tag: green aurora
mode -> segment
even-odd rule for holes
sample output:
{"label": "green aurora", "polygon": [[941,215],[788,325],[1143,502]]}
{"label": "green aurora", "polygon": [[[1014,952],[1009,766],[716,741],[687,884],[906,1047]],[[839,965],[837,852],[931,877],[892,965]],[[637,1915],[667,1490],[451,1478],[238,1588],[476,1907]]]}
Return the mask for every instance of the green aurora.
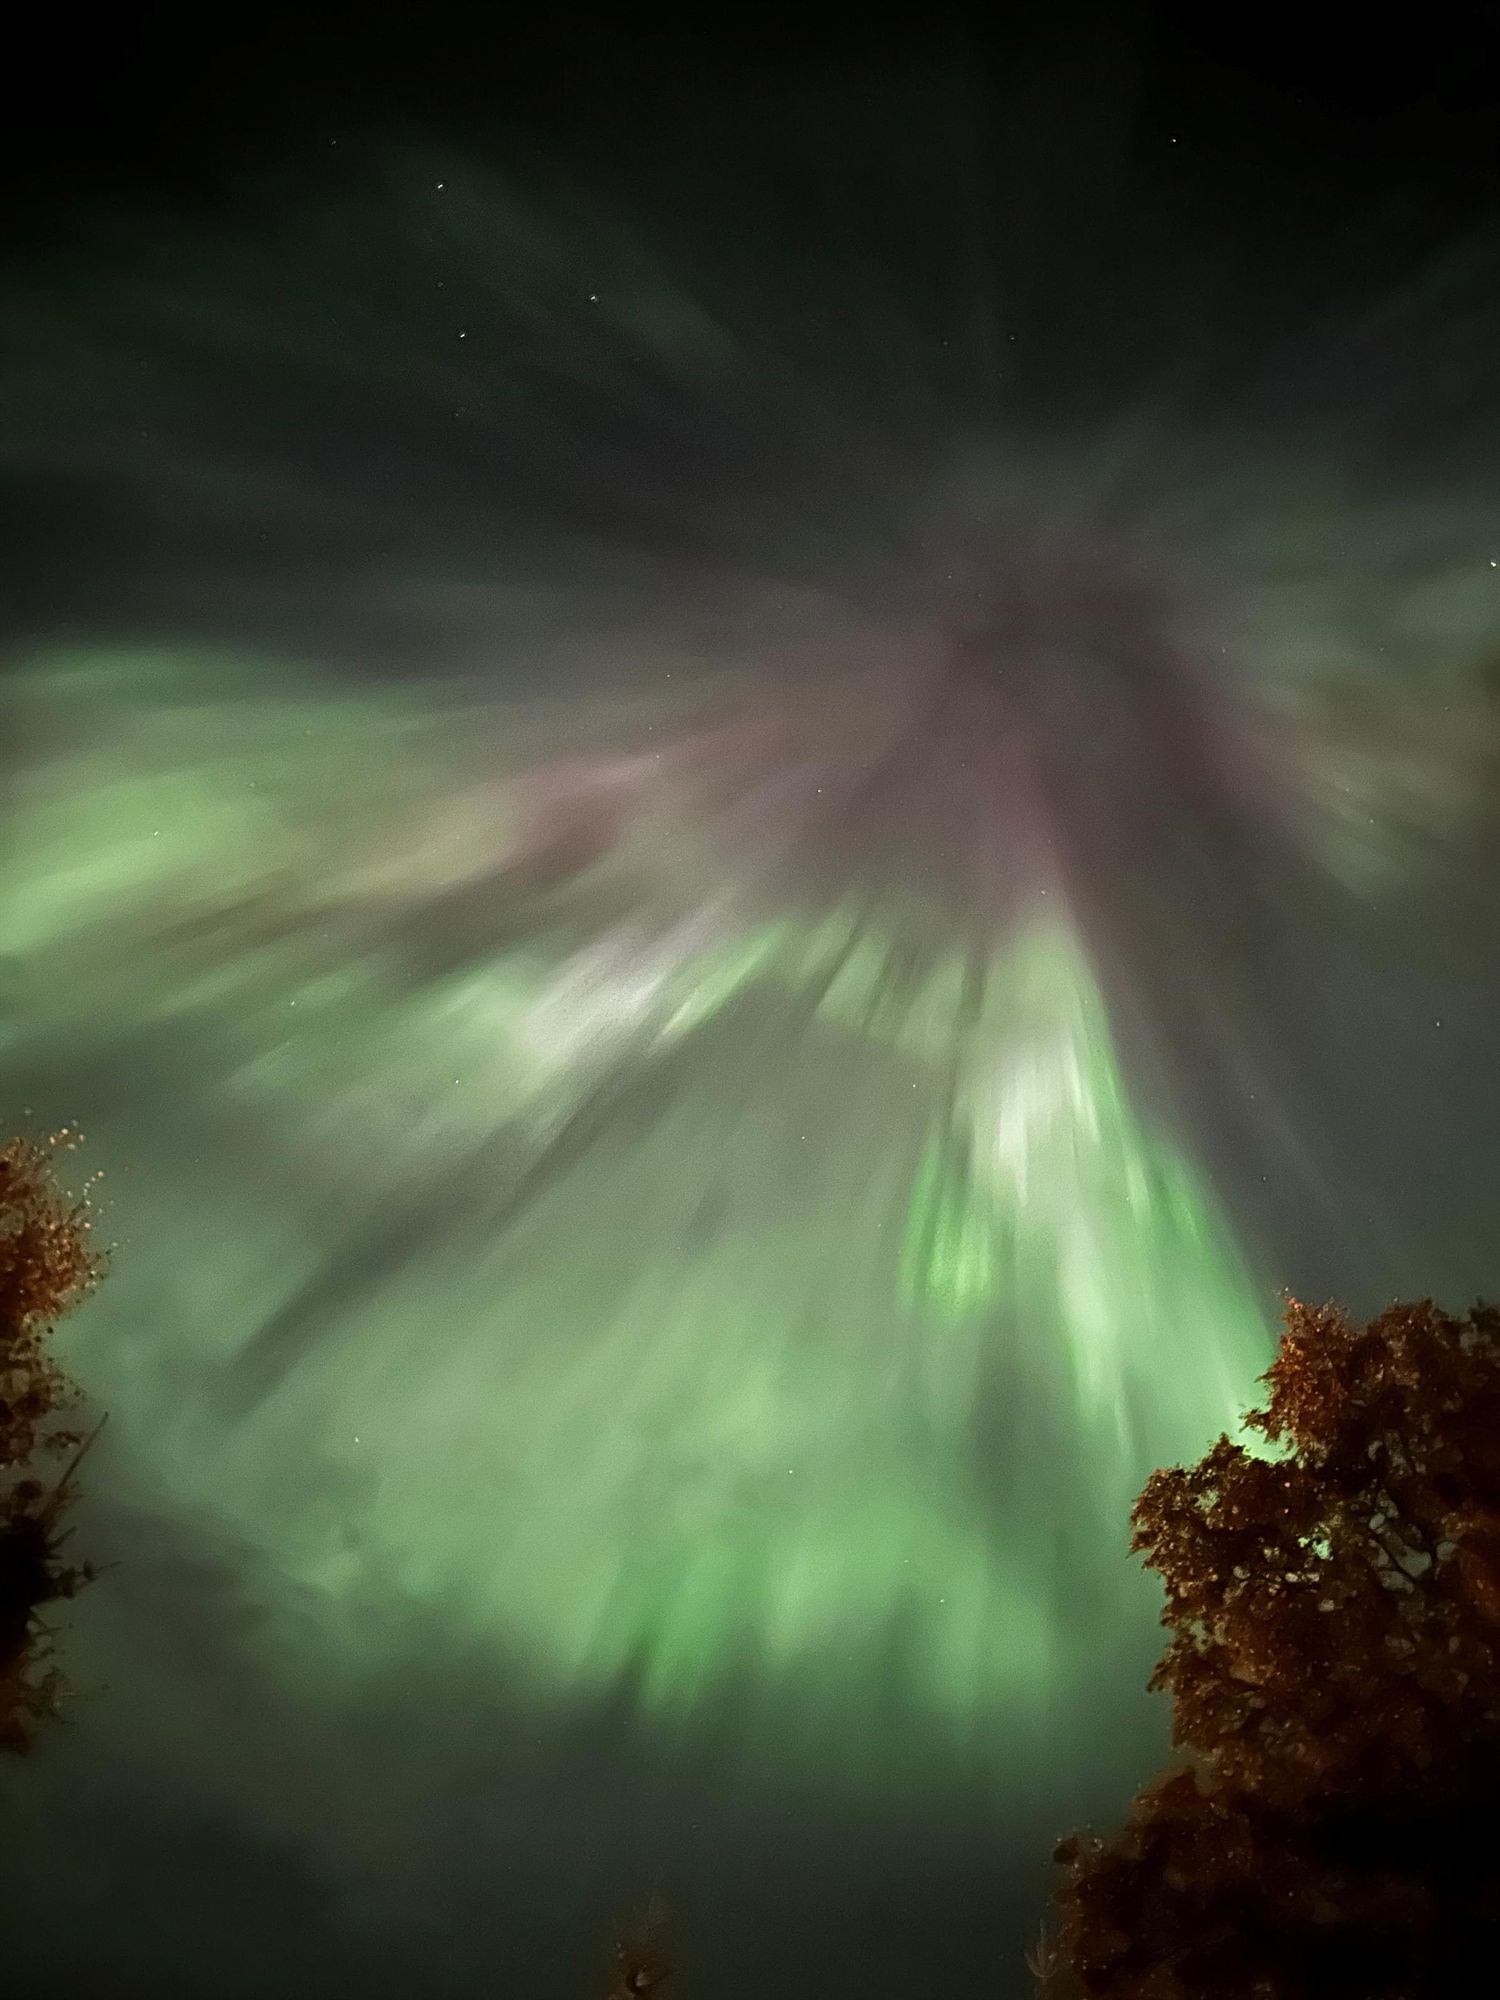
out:
{"label": "green aurora", "polygon": [[[23,713],[59,747],[14,790],[9,826],[19,892],[6,900],[13,1060],[31,1077],[87,1037],[99,1072],[144,1090],[169,1047],[173,1099],[159,1144],[132,1157],[101,1092],[81,1107],[111,1189],[117,1272],[73,1339],[72,1364],[181,1507],[262,1548],[321,1611],[330,1650],[356,1648],[360,1606],[421,1601],[494,1650],[545,1705],[628,1692],[633,1714],[670,1733],[732,1708],[747,1762],[774,1736],[829,1781],[866,1789],[915,1744],[942,1745],[962,1767],[1025,1767],[1100,1658],[1150,1643],[1151,1595],[1123,1557],[1124,1518],[1145,1473],[1233,1427],[1270,1348],[1259,1296],[1188,1164],[1132,1109],[1091,972],[1067,921],[1035,914],[1000,945],[903,968],[877,910],[643,938],[623,928],[580,950],[543,928],[439,979],[400,979],[354,913],[371,882],[423,884],[407,835],[454,782],[452,718],[219,659],[134,657],[43,660],[21,681]],[[299,1329],[252,1408],[227,1418],[217,1388],[276,1316]],[[908,1718],[904,1750],[877,1751],[892,1713]]]}

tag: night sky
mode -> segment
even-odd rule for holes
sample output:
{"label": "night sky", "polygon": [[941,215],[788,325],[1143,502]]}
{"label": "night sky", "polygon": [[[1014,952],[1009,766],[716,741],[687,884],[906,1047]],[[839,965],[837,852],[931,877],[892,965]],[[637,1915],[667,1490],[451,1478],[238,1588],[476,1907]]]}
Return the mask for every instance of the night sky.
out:
{"label": "night sky", "polygon": [[658,1893],[671,1913],[682,2000],[1022,1993],[1057,1835],[1112,1819],[1166,1755],[1166,1719],[1142,1692],[1158,1643],[1155,1593],[1126,1555],[1130,1501],[1153,1466],[1196,1457],[1254,1401],[1283,1298],[1494,1297],[1500,1156],[1500,10],[1441,6],[1386,30],[1332,11],[1064,5],[978,19],[944,7],[880,28],[762,10],[690,32],[439,7],[45,18],[1,135],[0,1137],[77,1126],[111,1273],[58,1343],[105,1431],[88,1465],[75,1543],[108,1570],[69,1613],[67,1718],[0,1779],[0,1982],[86,1995],[604,1995],[613,1932]]}

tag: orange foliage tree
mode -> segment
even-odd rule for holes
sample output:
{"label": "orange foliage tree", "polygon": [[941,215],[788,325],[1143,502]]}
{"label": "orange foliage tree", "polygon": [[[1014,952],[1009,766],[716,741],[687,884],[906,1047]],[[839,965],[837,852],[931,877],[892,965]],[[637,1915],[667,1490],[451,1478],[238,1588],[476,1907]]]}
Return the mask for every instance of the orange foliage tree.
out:
{"label": "orange foliage tree", "polygon": [[[95,1574],[90,1565],[69,1566],[62,1558],[65,1515],[74,1493],[73,1476],[90,1440],[61,1420],[76,1400],[76,1391],[51,1356],[49,1342],[55,1323],[85,1298],[100,1274],[101,1261],[91,1246],[87,1206],[68,1204],[58,1191],[44,1150],[20,1139],[0,1149],[0,1750],[25,1750],[38,1721],[55,1708],[64,1680],[51,1659],[51,1637],[41,1619],[47,1606],[71,1596]],[[48,1455],[72,1454],[50,1483],[37,1474]]]}
{"label": "orange foliage tree", "polygon": [[1271,1445],[1268,1457],[1221,1438],[1198,1466],[1155,1473],[1135,1508],[1135,1548],[1164,1579],[1169,1645],[1151,1683],[1174,1699],[1174,1741],[1190,1758],[1140,1795],[1117,1839],[1070,1839],[1056,1853],[1064,1870],[1049,1989],[1131,2000],[1454,2000],[1500,1980],[1500,1846],[1493,1834],[1500,1789],[1500,1312],[1482,1306],[1458,1321],[1428,1303],[1397,1306],[1362,1328],[1336,1310],[1291,1304],[1265,1407],[1247,1420]]}

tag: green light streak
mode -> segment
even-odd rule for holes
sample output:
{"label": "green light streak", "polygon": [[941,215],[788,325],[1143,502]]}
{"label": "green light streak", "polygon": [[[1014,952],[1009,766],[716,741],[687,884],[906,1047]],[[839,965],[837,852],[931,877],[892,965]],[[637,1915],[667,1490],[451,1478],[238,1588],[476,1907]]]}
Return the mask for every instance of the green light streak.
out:
{"label": "green light streak", "polygon": [[[1129,1106],[1094,981],[1066,925],[1037,922],[992,956],[912,962],[874,912],[681,940],[646,952],[623,925],[583,966],[541,939],[431,987],[399,986],[379,959],[314,935],[230,931],[209,950],[180,936],[216,881],[254,900],[290,875],[327,893],[349,855],[371,851],[375,816],[441,785],[441,747],[412,716],[279,694],[257,702],[248,676],[186,702],[105,674],[80,707],[78,664],[34,687],[88,722],[77,752],[31,775],[12,820],[21,891],[6,918],[40,1028],[66,1020],[63,1075],[85,1041],[172,1021],[175,1103],[202,1127],[189,1158],[136,1118],[102,1143],[131,1176],[119,1199],[123,1254],[74,1359],[189,1512],[217,1514],[322,1596],[334,1647],[351,1605],[408,1594],[436,1604],[559,1697],[628,1685],[662,1728],[694,1718],[736,1687],[853,1784],[927,1730],[971,1762],[1056,1754],[1044,1721],[1115,1638],[1150,1631],[1150,1598],[1121,1551],[1127,1509],[1145,1474],[1234,1425],[1270,1348],[1254,1289],[1189,1170]],[[213,1413],[222,1363],[371,1217],[402,1221],[426,1201],[434,1220],[410,1259],[326,1318],[272,1402],[232,1426]],[[506,1190],[528,1171],[535,1191],[517,1208]]]}
{"label": "green light streak", "polygon": [[997,1204],[987,1200],[984,1189],[974,1187],[970,1166],[956,1157],[954,1149],[938,1140],[929,1149],[919,1165],[903,1260],[903,1276],[909,1296],[923,1297],[959,1316],[980,1310],[993,1301],[1003,1281],[1002,1218]]}

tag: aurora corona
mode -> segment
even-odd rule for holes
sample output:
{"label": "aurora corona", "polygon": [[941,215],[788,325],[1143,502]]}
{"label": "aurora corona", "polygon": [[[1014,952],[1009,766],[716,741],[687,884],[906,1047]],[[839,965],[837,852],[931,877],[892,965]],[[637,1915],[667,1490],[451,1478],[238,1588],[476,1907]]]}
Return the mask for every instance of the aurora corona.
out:
{"label": "aurora corona", "polygon": [[[859,1791],[891,1769],[1041,1770],[1078,1736],[1079,1686],[1134,1685],[1153,1645],[1151,1591],[1126,1560],[1128,1504],[1151,1468],[1197,1454],[1253,1400],[1275,1302],[1253,1238],[1172,1098],[1185,1050],[1280,1129],[1291,1122],[1256,1000],[1284,930],[1394,894],[1484,809],[1494,765],[1494,511],[1363,502],[1268,431],[1196,437],[1164,417],[1158,453],[981,398],[1005,372],[948,326],[959,256],[926,232],[904,289],[932,326],[882,322],[890,246],[872,241],[868,296],[810,241],[839,309],[817,312],[723,253],[717,212],[680,278],[623,227],[535,207],[496,181],[401,159],[351,213],[311,203],[210,246],[162,234],[161,281],[47,279],[22,316],[32,342],[5,415],[11,458],[144,496],[168,554],[112,625],[21,647],[4,688],[0,1025],[18,1098],[85,1122],[122,1251],[67,1355],[159,1507],[279,1578],[277,1608],[334,1675],[364,1673],[407,1607],[479,1651],[541,1714],[596,1703],[657,1739],[702,1728],[725,1758]],[[906,193],[915,149],[903,114],[880,168]],[[864,395],[855,365],[890,350],[893,370]]]}
{"label": "aurora corona", "polygon": [[[113,1298],[137,1320],[170,1266],[188,1274],[162,1347],[192,1361],[188,1393],[149,1390],[100,1315],[87,1361],[101,1396],[170,1435],[183,1492],[325,1594],[410,1596],[489,1636],[543,1691],[604,1692],[627,1673],[639,1704],[686,1721],[731,1684],[802,1719],[826,1767],[867,1768],[877,1712],[894,1700],[967,1755],[1013,1761],[1069,1674],[1069,1612],[1055,1585],[1059,1535],[1131,1632],[1142,1612],[1120,1560],[1121,1513],[1146,1470],[1232,1423],[1266,1346],[1261,1303],[1203,1189],[1130,1103],[1084,946],[1041,838],[1003,879],[1005,812],[925,862],[934,889],[972,902],[935,930],[897,849],[823,839],[821,797],[865,779],[828,733],[816,772],[795,760],[796,794],[744,721],[557,784],[525,775],[466,794],[454,717],[326,702],[220,660],[39,662],[30,695],[73,747],[12,817],[24,869],[28,1010],[38,1033],[69,1034],[67,994],[111,995],[104,1047],[138,1063],[163,1031],[218,1105],[216,1120],[276,1137],[286,1188],[243,1208],[235,1254],[183,1260],[184,1213],[145,1226],[135,1203]],[[894,806],[871,805],[872,827],[923,811],[898,788],[941,781],[921,748],[892,741]],[[724,829],[756,810],[769,838],[737,877]],[[984,907],[946,861],[1000,885]],[[590,838],[559,817],[559,797],[581,800]],[[95,844],[90,801],[107,800],[109,840]],[[552,817],[542,840],[524,802],[542,794]],[[128,702],[140,733],[110,727],[114,702]],[[279,1476],[294,1437],[303,1476]]]}

